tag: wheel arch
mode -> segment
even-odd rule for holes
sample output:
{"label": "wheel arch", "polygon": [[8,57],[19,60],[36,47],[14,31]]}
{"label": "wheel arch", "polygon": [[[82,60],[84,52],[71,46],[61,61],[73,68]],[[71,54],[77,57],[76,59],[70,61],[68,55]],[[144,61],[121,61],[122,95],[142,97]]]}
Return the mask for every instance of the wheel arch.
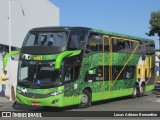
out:
{"label": "wheel arch", "polygon": [[138,87],[139,87],[139,83],[137,82],[135,82],[135,86]]}
{"label": "wheel arch", "polygon": [[143,85],[146,86],[146,82],[145,84],[144,80],[141,84],[142,87]]}
{"label": "wheel arch", "polygon": [[84,92],[86,90],[90,92],[91,96],[91,101],[92,99],[92,89],[89,87],[85,87],[87,88],[84,88],[82,92]]}
{"label": "wheel arch", "polygon": [[91,93],[92,93],[92,89],[89,87],[87,87],[83,89],[83,93],[86,89],[87,90]]}

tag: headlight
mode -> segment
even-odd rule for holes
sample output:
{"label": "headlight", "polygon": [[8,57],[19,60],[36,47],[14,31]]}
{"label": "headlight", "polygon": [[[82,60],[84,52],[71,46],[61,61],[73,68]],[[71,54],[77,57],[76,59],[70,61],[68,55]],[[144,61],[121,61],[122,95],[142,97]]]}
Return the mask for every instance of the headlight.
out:
{"label": "headlight", "polygon": [[17,93],[22,93],[22,91],[21,90],[17,90]]}
{"label": "headlight", "polygon": [[65,91],[59,90],[61,91],[57,91],[49,94],[49,95],[54,96],[58,95],[64,92]]}
{"label": "headlight", "polygon": [[69,89],[67,87],[66,89],[57,91],[55,92],[50,93],[49,95],[51,96],[55,96],[63,93]]}
{"label": "headlight", "polygon": [[22,93],[21,89],[20,89],[18,86],[16,90],[17,92],[18,93]]}
{"label": "headlight", "polygon": [[21,88],[17,87],[16,91],[17,89],[17,93],[27,93],[27,89],[25,88]]}

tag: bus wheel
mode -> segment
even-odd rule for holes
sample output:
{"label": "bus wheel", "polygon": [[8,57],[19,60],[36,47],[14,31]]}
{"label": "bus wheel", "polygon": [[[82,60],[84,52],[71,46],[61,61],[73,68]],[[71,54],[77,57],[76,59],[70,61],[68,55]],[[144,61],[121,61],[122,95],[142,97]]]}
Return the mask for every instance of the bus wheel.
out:
{"label": "bus wheel", "polygon": [[79,108],[86,108],[90,106],[91,106],[91,94],[88,90],[84,90],[83,94],[82,92],[81,102],[79,106]]}
{"label": "bus wheel", "polygon": [[143,83],[140,89],[140,96],[144,96],[145,94],[145,90],[146,88],[144,84]]}
{"label": "bus wheel", "polygon": [[132,97],[133,99],[139,96],[139,90],[137,86],[135,85],[133,89]]}

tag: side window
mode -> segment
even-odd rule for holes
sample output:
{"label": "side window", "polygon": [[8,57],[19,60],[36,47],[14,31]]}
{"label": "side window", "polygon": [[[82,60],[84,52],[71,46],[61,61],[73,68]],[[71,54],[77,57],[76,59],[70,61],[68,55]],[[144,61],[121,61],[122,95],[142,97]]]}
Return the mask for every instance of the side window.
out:
{"label": "side window", "polygon": [[[105,37],[103,42],[104,42],[104,51],[107,51],[108,52],[109,51],[109,39],[107,37]],[[103,46],[103,43],[102,43],[102,46]],[[102,48],[103,48],[103,47]]]}
{"label": "side window", "polygon": [[135,77],[135,67],[133,66],[127,66],[124,68],[123,75],[123,79],[131,79]]}
{"label": "side window", "polygon": [[[138,42],[131,42],[131,54],[136,49],[135,53],[137,53],[137,51],[139,48],[138,48],[139,46],[137,47],[138,44]],[[137,47],[137,48],[136,47]]]}
{"label": "side window", "polygon": [[131,53],[131,42],[126,40],[120,39],[113,39],[112,42],[113,48],[113,52],[118,52]]}
{"label": "side window", "polygon": [[30,34],[28,37],[28,39],[25,45],[26,46],[32,46],[36,44],[38,45],[38,40],[36,39],[36,35],[34,34]]}
{"label": "side window", "polygon": [[[85,81],[89,82],[93,82],[102,81],[103,79],[103,66],[100,66],[93,68],[87,71],[85,79]],[[104,79],[105,81],[109,80],[109,67],[108,66],[104,66]]]}
{"label": "side window", "polygon": [[125,53],[131,53],[131,42],[129,41],[125,41]]}
{"label": "side window", "polygon": [[[103,81],[103,73],[104,75],[104,81],[108,81],[109,79],[109,67],[108,66],[104,66],[104,69],[103,67],[103,66],[98,66],[96,69],[96,81]],[[103,71],[104,70],[104,73]]]}
{"label": "side window", "polygon": [[101,51],[102,49],[102,38],[100,34],[98,33],[93,32],[89,33],[89,35],[86,48],[86,53],[90,53],[96,51]]}
{"label": "side window", "polygon": [[73,32],[70,38],[69,50],[70,49],[84,49],[84,44],[85,46],[84,40],[85,32],[83,31],[79,32]]}
{"label": "side window", "polygon": [[145,46],[146,44],[145,48],[146,46],[146,51],[144,52],[148,55],[153,55],[155,52],[155,47],[154,42],[148,41],[146,42]]}
{"label": "side window", "polygon": [[112,46],[113,52],[117,52],[117,39],[112,39]]}
{"label": "side window", "polygon": [[104,74],[104,80],[108,81],[109,79],[109,68],[110,67],[106,66],[103,68],[105,69]]}
{"label": "side window", "polygon": [[65,70],[64,76],[64,80],[65,84],[67,82],[73,81],[73,68],[69,67],[68,66]]}
{"label": "side window", "polygon": [[[121,70],[123,68],[120,66],[113,66],[112,69],[112,78],[114,81],[117,77],[119,78],[117,79],[122,79],[123,78],[122,75],[123,77],[122,73],[119,75],[119,74]],[[119,77],[117,76],[120,75],[119,76]]]}
{"label": "side window", "polygon": [[63,78],[65,83],[71,82],[72,81],[77,80],[78,76],[79,78],[80,66],[78,65],[65,65],[64,68],[64,77]]}
{"label": "side window", "polygon": [[[112,79],[114,80],[118,77],[117,81],[118,80],[123,79],[131,79],[135,77],[135,67],[133,66],[126,66],[123,70],[120,75],[119,74],[121,70],[122,70],[123,66],[113,66],[112,69]],[[119,75],[119,78],[118,76]]]}
{"label": "side window", "polygon": [[145,52],[145,41],[139,41],[139,45],[136,51],[136,53],[140,54],[144,54]]}
{"label": "side window", "polygon": [[[132,53],[136,47],[137,46],[137,42],[128,40],[121,38],[123,39],[119,39],[113,38],[112,40],[112,44],[113,52],[119,52],[128,53]],[[139,48],[138,51],[136,52],[139,52]]]}
{"label": "side window", "polygon": [[98,66],[96,69],[96,81],[102,81],[103,79],[103,70],[102,66]]}
{"label": "side window", "polygon": [[117,52],[125,52],[125,41],[123,40],[117,40]]}
{"label": "side window", "polygon": [[94,82],[96,77],[96,68],[91,68],[93,69],[88,70],[85,77],[85,81],[88,82]]}

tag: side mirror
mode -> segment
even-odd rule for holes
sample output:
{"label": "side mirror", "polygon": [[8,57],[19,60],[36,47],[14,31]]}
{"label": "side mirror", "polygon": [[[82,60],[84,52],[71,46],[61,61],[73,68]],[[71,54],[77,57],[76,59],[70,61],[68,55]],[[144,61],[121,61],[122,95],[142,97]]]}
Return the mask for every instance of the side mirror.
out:
{"label": "side mirror", "polygon": [[19,55],[20,53],[20,51],[13,51],[9,53],[4,56],[3,61],[3,67],[5,68],[7,66],[8,58],[15,55]]}
{"label": "side mirror", "polygon": [[12,55],[11,58],[13,60],[19,60],[19,56],[21,55],[17,54],[16,55]]}

